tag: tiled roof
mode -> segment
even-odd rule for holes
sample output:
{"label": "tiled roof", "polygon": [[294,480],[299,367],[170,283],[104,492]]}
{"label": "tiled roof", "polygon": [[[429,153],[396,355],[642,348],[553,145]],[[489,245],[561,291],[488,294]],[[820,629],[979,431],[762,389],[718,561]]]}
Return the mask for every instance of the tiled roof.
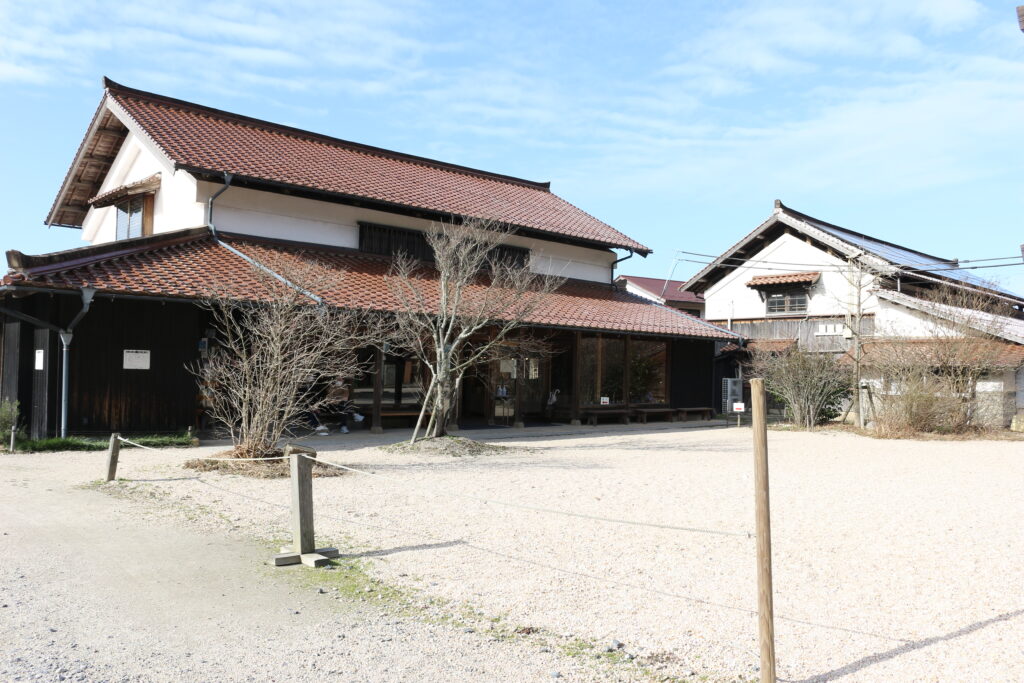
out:
{"label": "tiled roof", "polygon": [[133,195],[145,193],[154,192],[159,188],[162,175],[158,172],[147,177],[128,184],[122,185],[111,189],[106,192],[97,195],[88,200],[91,205],[95,208],[99,208],[113,204],[122,198]]}
{"label": "tiled roof", "polygon": [[880,288],[872,291],[875,295],[881,298],[957,324],[966,326],[978,331],[1024,345],[1024,320],[986,311],[963,308],[919,298],[900,292]]}
{"label": "tiled roof", "polygon": [[[94,246],[43,257],[10,256],[10,262],[24,264],[3,279],[5,285],[56,288],[94,287],[101,292],[193,299],[203,298],[216,289],[231,297],[257,300],[267,295],[266,286],[245,260],[216,244],[207,232],[188,231],[184,237],[171,233],[135,241],[137,249],[123,243],[110,243],[108,254]],[[570,280],[541,303],[528,322],[534,325],[720,339],[736,339],[736,335],[692,316],[603,284]],[[387,282],[390,260],[344,249],[282,243],[222,234],[222,240],[263,264],[284,268],[299,261],[314,262],[322,266],[325,280],[331,283],[316,293],[332,306],[378,310],[397,310],[399,306]],[[90,256],[82,259],[77,252],[87,250]]]}
{"label": "tiled roof", "polygon": [[[796,339],[754,339],[747,342],[744,349],[750,351],[759,351],[779,353],[786,351],[798,344]],[[739,350],[741,347],[734,343],[724,345],[721,349],[719,353],[727,353]]]}
{"label": "tiled roof", "polygon": [[820,272],[799,272],[771,275],[763,275],[755,276],[745,284],[752,288],[786,284],[814,284],[820,277]]}
{"label": "tiled roof", "polygon": [[686,291],[678,291],[684,282],[677,280],[667,280],[659,278],[644,277],[629,275],[620,275],[618,279],[624,279],[656,296],[663,298],[667,301],[671,301],[700,304],[705,303],[702,295]]}
{"label": "tiled roof", "polygon": [[527,229],[602,246],[629,249],[648,254],[648,248],[550,192],[548,184],[532,182],[363,145],[234,114],[125,87],[107,80],[107,92],[111,100],[132,118],[173,163],[193,172],[231,173],[245,179],[322,192],[340,198],[366,200],[379,206],[404,206],[442,217],[458,216],[494,220]]}
{"label": "tiled roof", "polygon": [[[866,341],[863,345],[863,362],[870,365],[873,357],[879,353],[890,352],[904,345],[914,353],[914,358],[929,358],[934,354],[936,361],[945,363],[950,361],[951,354],[941,347],[945,344],[977,344],[977,350],[970,346],[971,355],[975,360],[984,359],[984,364],[1002,368],[1017,368],[1024,364],[1024,345],[979,338],[948,338],[925,338]],[[840,358],[843,362],[852,364],[854,361],[849,351]],[[952,357],[957,357],[955,352]]]}

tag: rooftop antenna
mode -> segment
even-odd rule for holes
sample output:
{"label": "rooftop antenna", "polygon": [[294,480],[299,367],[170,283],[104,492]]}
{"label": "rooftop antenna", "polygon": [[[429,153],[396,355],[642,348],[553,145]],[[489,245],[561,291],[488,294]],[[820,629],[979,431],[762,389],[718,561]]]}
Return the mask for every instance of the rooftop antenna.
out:
{"label": "rooftop antenna", "polygon": [[674,274],[674,271],[680,260],[680,256],[678,251],[674,255],[673,263],[668,276],[665,280],[662,291],[660,295],[660,298],[664,299],[667,288],[669,283],[671,279]]}

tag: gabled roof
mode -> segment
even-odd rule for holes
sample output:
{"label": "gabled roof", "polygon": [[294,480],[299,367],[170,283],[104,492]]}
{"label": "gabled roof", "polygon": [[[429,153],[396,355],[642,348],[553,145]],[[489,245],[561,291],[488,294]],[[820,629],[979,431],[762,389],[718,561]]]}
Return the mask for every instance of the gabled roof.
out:
{"label": "gabled roof", "polygon": [[955,282],[960,282],[1004,296],[1010,296],[1024,304],[1024,297],[998,287],[959,268],[956,260],[931,255],[831,224],[794,210],[776,200],[772,216],[728,249],[684,284],[683,289],[687,291],[702,292],[762,249],[770,236],[786,230],[795,231],[843,258],[857,257],[883,274],[892,277],[898,276],[911,279],[917,274],[924,282],[934,278]]}
{"label": "gabled roof", "polygon": [[960,325],[965,325],[980,332],[1011,341],[1024,345],[1024,320],[971,309],[963,308],[925,300],[895,291],[878,289],[872,291],[878,297]]}
{"label": "gabled roof", "polygon": [[657,278],[644,277],[620,274],[616,279],[627,281],[659,298],[670,301],[699,304],[705,303],[702,295],[686,291],[681,291],[680,288],[684,283],[678,280],[668,280]]}
{"label": "gabled roof", "polygon": [[[267,296],[265,282],[256,276],[251,263],[215,242],[205,227],[37,256],[27,256],[17,252],[7,252],[12,271],[1,283],[15,291],[94,288],[101,294],[141,296],[191,300],[202,299],[215,290],[238,299],[258,300]],[[695,317],[620,290],[608,284],[570,280],[544,300],[528,322],[540,326],[714,339],[737,339],[736,334]],[[315,293],[330,306],[376,310],[400,310],[387,280],[391,261],[387,258],[344,249],[218,233],[222,241],[266,266],[303,262],[318,264],[329,287]]]}
{"label": "gabled roof", "polygon": [[[234,174],[236,184],[265,190],[291,193],[437,219],[478,218],[502,222],[539,237],[608,248],[629,249],[645,255],[651,250],[550,192],[550,183],[535,182],[364,145],[130,88],[104,78],[106,92],[100,115],[107,120],[109,112],[135,125],[148,137],[173,165],[203,179],[222,182],[225,173]],[[80,227],[85,211],[70,212],[65,201],[67,180],[48,221]],[[84,158],[80,151],[68,179],[77,178]],[[82,148],[91,148],[96,125],[90,127]],[[86,196],[96,195],[95,186]]]}
{"label": "gabled roof", "polygon": [[[939,362],[950,362],[950,357],[942,352],[943,342],[941,338],[913,338],[909,339],[876,339],[865,341],[862,348],[863,354],[862,362],[870,365],[875,354],[890,352],[903,348],[909,351],[913,351],[918,358],[925,358]],[[971,355],[976,359],[983,358],[986,365],[990,364],[995,367],[1013,369],[1024,365],[1024,345],[981,339],[956,340],[957,345],[963,343],[970,344]],[[840,356],[840,361],[852,365],[855,361],[849,351]]]}

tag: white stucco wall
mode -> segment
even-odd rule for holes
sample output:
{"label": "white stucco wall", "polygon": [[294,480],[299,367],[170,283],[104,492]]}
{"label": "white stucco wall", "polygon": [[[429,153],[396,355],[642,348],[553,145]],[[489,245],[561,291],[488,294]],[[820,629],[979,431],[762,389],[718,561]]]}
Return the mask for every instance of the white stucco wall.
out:
{"label": "white stucco wall", "polygon": [[[230,188],[215,201],[214,222],[219,229],[230,232],[349,248],[358,248],[358,223],[362,221],[424,231],[431,223],[427,220],[363,208],[242,188]],[[508,241],[509,245],[531,249],[531,264],[535,272],[551,274],[600,282],[610,282],[615,255],[607,250],[593,249],[512,235]],[[208,196],[223,186],[200,181],[197,185],[197,198],[201,207]]]}
{"label": "white stucco wall", "polygon": [[[843,315],[854,308],[856,300],[853,288],[845,275],[835,271],[835,267],[846,263],[792,235],[782,235],[767,245],[742,267],[734,269],[704,292],[706,319],[718,321],[765,318],[766,306],[758,291],[745,285],[754,277],[760,275],[777,275],[789,272],[806,272],[820,269],[821,277],[809,290],[807,316]],[[865,287],[863,306],[863,313],[872,313],[878,309],[878,300],[868,294]]]}
{"label": "white stucco wall", "polygon": [[875,335],[881,337],[905,337],[920,338],[949,335],[958,336],[960,333],[946,322],[922,312],[881,299],[878,306],[876,314]]}

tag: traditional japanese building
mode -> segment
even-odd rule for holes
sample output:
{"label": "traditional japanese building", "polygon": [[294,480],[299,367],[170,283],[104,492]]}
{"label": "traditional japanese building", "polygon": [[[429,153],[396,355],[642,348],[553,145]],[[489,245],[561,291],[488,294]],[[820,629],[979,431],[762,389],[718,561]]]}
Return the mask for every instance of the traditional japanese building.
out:
{"label": "traditional japanese building", "polygon": [[[492,382],[465,382],[458,420],[463,424],[595,419],[603,413],[620,418],[712,406],[712,362],[715,342],[737,339],[735,334],[679,310],[633,295],[613,282],[616,263],[635,254],[646,257],[650,249],[553,194],[548,185],[354,143],[121,86],[106,79],[104,94],[45,222],[81,231],[87,247],[37,256],[8,251],[9,272],[2,280],[3,350],[1,397],[20,402],[22,417],[33,436],[83,432],[176,430],[199,423],[202,412],[196,379],[186,366],[200,363],[213,340],[200,299],[226,287],[241,297],[260,298],[255,269],[290,257],[320,263],[335,284],[316,294],[329,306],[394,310],[399,305],[384,282],[394,253],[425,250],[424,230],[434,222],[479,218],[502,222],[513,230],[508,243],[535,271],[568,278],[527,322],[550,331],[559,353],[527,361],[521,369],[497,365],[479,371],[506,380],[507,390],[497,397]],[[376,429],[416,409],[422,397],[423,371],[413,359],[379,353],[374,374],[360,381],[353,396]]]}

